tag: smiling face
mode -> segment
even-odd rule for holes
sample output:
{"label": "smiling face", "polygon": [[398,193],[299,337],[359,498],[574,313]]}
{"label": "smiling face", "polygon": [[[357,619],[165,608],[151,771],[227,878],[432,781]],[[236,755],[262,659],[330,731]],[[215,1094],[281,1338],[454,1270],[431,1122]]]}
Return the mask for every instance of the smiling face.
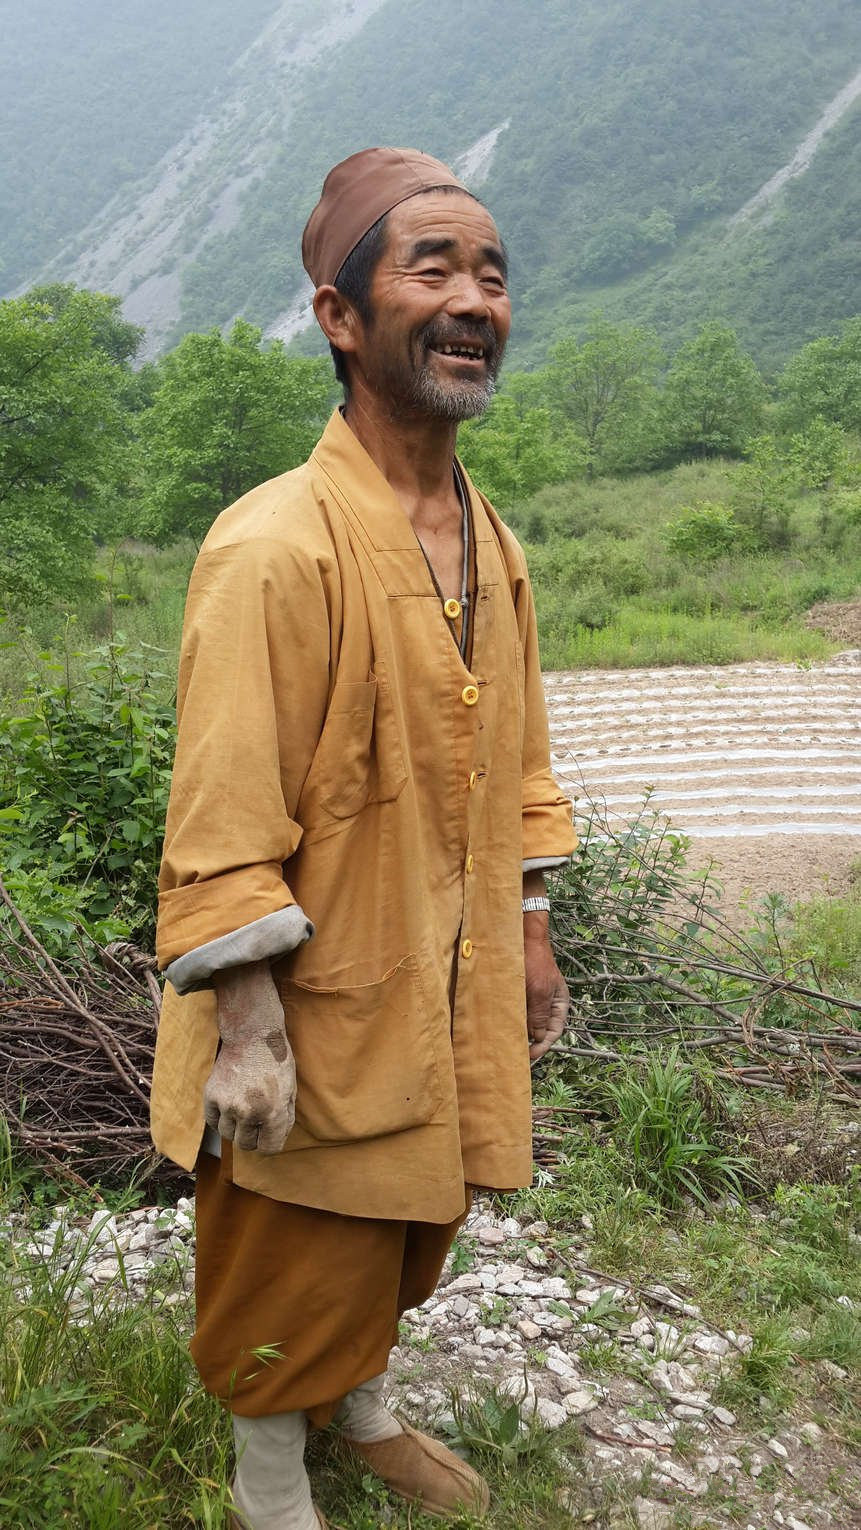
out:
{"label": "smiling face", "polygon": [[353,360],[371,391],[389,400],[394,409],[437,419],[462,420],[482,413],[491,400],[510,326],[510,304],[506,283],[506,258],[491,214],[465,192],[427,192],[407,199],[388,214],[386,246],[371,280],[371,315],[357,339]]}

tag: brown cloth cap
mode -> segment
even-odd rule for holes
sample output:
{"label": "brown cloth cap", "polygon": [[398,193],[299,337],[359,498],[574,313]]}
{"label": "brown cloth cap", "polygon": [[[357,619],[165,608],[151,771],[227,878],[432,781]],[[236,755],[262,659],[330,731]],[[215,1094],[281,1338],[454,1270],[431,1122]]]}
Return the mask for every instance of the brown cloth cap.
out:
{"label": "brown cloth cap", "polygon": [[304,266],[316,287],[333,283],[346,258],[377,220],[402,202],[420,192],[441,186],[467,190],[448,167],[441,162],[417,150],[406,148],[375,147],[360,151],[335,166],[326,177],[319,202],[310,216],[302,237],[302,256]]}

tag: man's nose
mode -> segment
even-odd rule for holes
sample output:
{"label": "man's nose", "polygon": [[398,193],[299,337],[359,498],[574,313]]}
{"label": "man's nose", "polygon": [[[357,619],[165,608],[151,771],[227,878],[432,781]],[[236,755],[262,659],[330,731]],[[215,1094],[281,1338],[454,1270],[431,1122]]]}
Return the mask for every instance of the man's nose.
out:
{"label": "man's nose", "polygon": [[452,314],[478,316],[485,318],[489,316],[490,310],[487,295],[478,279],[465,273],[461,273],[452,290],[447,307]]}

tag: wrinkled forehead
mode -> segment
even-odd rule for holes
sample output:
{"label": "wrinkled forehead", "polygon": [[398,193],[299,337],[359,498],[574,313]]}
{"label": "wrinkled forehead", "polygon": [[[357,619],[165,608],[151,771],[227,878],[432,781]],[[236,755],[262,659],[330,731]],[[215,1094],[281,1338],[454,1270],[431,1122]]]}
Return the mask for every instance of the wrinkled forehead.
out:
{"label": "wrinkled forehead", "polygon": [[444,192],[434,189],[414,195],[391,210],[387,217],[387,236],[385,256],[399,264],[407,263],[411,257],[431,252],[432,245],[442,252],[446,248],[474,254],[482,253],[504,267],[505,251],[495,221],[489,211],[469,193],[453,190]]}

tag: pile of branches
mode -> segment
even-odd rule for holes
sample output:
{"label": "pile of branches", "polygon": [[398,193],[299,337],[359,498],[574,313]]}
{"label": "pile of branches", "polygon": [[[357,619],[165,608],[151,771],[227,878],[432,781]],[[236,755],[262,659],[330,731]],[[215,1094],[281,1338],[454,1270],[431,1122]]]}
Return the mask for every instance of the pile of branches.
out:
{"label": "pile of branches", "polygon": [[0,897],[6,913],[0,943],[0,1107],[14,1142],[60,1177],[84,1187],[178,1176],[153,1150],[149,1133],[149,1092],[161,997],[153,959],[123,942],[104,949],[82,936],[72,964],[62,971],[18,911],[0,879]]}
{"label": "pile of branches", "polygon": [[759,941],[736,931],[721,912],[720,891],[708,871],[694,878],[684,866],[688,843],[645,803],[635,820],[621,824],[593,801],[580,827],[580,846],[572,863],[558,876],[552,899],[553,938],[557,959],[568,983],[572,1004],[566,1043],[552,1054],[612,1065],[675,1043],[690,1057],[707,1054],[717,1075],[745,1087],[794,1095],[825,1090],[837,1104],[861,1104],[861,999],[824,986],[812,956],[795,960],[781,948],[780,907],[765,901]]}

